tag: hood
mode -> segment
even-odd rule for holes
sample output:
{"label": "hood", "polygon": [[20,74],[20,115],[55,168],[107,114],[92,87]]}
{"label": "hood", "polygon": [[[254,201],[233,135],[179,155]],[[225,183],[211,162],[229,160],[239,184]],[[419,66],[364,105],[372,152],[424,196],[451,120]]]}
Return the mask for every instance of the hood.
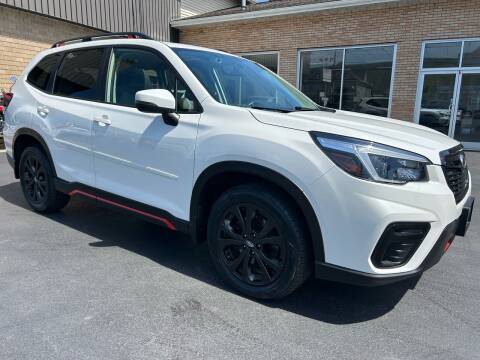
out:
{"label": "hood", "polygon": [[338,110],[334,113],[322,111],[313,111],[282,113],[250,109],[253,116],[259,121],[265,124],[284,127],[304,131],[316,131],[352,137],[375,142],[413,152],[425,156],[434,164],[440,164],[440,152],[458,145],[457,141],[436,131],[420,125],[404,121],[357,113]]}

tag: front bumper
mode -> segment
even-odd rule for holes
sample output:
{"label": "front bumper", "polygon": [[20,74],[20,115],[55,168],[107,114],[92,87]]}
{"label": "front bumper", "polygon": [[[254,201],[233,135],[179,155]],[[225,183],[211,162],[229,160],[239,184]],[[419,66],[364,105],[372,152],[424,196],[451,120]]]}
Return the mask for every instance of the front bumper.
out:
{"label": "front bumper", "polygon": [[[426,259],[441,237],[446,227],[461,217],[462,211],[471,194],[471,178],[469,188],[464,198],[457,203],[452,191],[448,186],[441,166],[437,165],[428,166],[429,182],[410,183],[398,186],[367,181],[350,176],[337,167],[333,168],[307,187],[309,191],[307,195],[313,206],[321,228],[324,252],[324,258],[317,258],[318,277],[324,277],[320,269],[326,267],[325,273],[333,272],[333,269],[349,269],[354,270],[353,274],[366,274],[378,279],[406,276],[421,272]],[[426,236],[407,262],[395,267],[380,267],[371,259],[375,249],[387,227],[394,223],[428,223],[430,228]]]}
{"label": "front bumper", "polygon": [[418,268],[407,272],[391,274],[372,274],[354,270],[322,262],[316,262],[315,267],[315,273],[317,278],[327,280],[346,283],[363,286],[380,286],[408,279],[416,276],[429,269],[439,262],[444,253],[448,250],[456,235],[460,236],[464,236],[470,224],[474,202],[474,197],[470,196],[465,203],[460,217],[445,227],[437,241],[427,256]]}

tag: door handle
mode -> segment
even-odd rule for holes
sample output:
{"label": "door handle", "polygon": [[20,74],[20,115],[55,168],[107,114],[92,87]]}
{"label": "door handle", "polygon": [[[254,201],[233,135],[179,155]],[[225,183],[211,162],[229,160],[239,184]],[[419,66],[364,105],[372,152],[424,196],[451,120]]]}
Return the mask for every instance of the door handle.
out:
{"label": "door handle", "polygon": [[47,106],[41,105],[37,107],[37,111],[38,115],[42,117],[46,117],[49,113],[49,110]]}
{"label": "door handle", "polygon": [[94,122],[98,123],[99,126],[103,126],[102,127],[111,125],[111,122],[108,116],[106,115],[100,115],[102,116],[97,116],[93,118]]}

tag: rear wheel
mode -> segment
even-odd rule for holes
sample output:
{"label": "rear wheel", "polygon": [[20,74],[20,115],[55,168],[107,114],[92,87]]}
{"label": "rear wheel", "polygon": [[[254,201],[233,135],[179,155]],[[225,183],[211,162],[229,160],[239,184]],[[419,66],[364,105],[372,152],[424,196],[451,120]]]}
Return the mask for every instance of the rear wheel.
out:
{"label": "rear wheel", "polygon": [[54,212],[60,210],[66,206],[69,201],[69,196],[59,192],[55,188],[52,166],[43,152],[38,147],[28,147],[22,152],[20,160],[19,169],[20,181],[24,195],[28,203],[33,210],[39,212]]}
{"label": "rear wheel", "polygon": [[281,298],[291,293],[306,280],[310,272],[310,267],[308,241],[303,222],[297,212],[288,200],[280,193],[263,186],[253,184],[238,186],[228,191],[221,196],[214,205],[209,219],[208,232],[209,249],[215,266],[226,282],[240,292],[252,297],[264,299]]}

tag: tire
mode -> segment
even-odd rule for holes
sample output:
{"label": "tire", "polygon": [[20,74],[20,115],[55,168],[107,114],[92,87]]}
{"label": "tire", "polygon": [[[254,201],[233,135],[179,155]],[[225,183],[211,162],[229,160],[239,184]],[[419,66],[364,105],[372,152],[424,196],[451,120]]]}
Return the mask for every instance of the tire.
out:
{"label": "tire", "polygon": [[310,244],[303,220],[287,198],[281,193],[258,184],[248,184],[235,187],[225,192],[214,204],[209,217],[207,234],[210,254],[216,269],[227,284],[242,294],[259,299],[277,299],[287,296],[304,283],[310,275],[312,262]]}
{"label": "tire", "polygon": [[49,213],[58,211],[62,209],[68,204],[70,197],[56,190],[54,182],[54,174],[50,162],[43,152],[37,147],[33,146],[25,149],[22,153],[20,159],[19,168],[20,182],[25,197],[30,207],[35,211],[41,213]]}

